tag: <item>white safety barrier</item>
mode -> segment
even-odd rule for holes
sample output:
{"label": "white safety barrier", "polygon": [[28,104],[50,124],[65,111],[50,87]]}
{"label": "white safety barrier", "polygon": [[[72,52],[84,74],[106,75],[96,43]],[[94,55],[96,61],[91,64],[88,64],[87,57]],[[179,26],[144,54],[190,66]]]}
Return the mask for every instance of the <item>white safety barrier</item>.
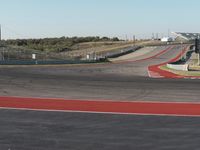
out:
{"label": "white safety barrier", "polygon": [[183,65],[177,64],[167,64],[167,67],[171,69],[182,71],[188,71],[189,65],[187,64]]}

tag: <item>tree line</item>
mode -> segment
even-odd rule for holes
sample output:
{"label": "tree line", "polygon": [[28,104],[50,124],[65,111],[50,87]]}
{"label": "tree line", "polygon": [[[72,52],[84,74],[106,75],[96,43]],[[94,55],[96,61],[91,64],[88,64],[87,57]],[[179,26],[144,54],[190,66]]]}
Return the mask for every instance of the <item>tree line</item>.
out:
{"label": "tree line", "polygon": [[30,49],[45,51],[55,51],[59,52],[69,50],[70,50],[72,49],[70,48],[76,44],[87,42],[91,42],[116,41],[121,41],[116,37],[112,38],[106,37],[100,37],[96,36],[98,37],[67,37],[53,38],[35,39],[22,39],[10,40],[2,41],[6,44],[5,45],[11,46],[15,46],[24,47]]}

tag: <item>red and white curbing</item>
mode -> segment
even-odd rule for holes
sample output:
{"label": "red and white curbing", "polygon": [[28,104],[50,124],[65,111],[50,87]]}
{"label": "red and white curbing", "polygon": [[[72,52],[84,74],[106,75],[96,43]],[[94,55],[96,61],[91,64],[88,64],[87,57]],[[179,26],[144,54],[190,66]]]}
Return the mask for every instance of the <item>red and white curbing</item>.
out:
{"label": "red and white curbing", "polygon": [[74,100],[45,98],[41,98],[7,97],[0,97],[0,109],[5,109],[28,110],[37,111],[68,112],[95,113],[114,114],[145,115],[168,116],[185,116],[200,117],[200,103],[196,102],[165,102],[153,101],[155,102],[149,101],[131,101],[97,100]]}
{"label": "red and white curbing", "polygon": [[168,64],[168,63],[177,61],[188,49],[190,47],[186,47],[182,52],[177,55],[179,56],[177,56],[171,60],[167,62],[161,64],[149,66],[148,69],[148,73],[150,78],[167,78],[182,79],[200,79],[200,76],[188,76],[180,75],[164,70],[160,69],[160,67]]}
{"label": "red and white curbing", "polygon": [[161,76],[158,72],[150,71],[148,69],[148,74],[150,78],[164,78],[164,76]]}

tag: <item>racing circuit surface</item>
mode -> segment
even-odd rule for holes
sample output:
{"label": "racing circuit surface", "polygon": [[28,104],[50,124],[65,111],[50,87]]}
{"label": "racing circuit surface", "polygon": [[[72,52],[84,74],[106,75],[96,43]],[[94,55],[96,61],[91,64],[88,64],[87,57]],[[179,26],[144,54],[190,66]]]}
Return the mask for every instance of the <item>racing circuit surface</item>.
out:
{"label": "racing circuit surface", "polygon": [[[196,117],[172,117],[150,116],[124,115],[102,114],[95,114],[68,112],[49,112],[21,110],[12,110],[4,108],[0,110],[0,149],[17,149],[50,150],[59,149],[63,150],[70,149],[74,150],[79,149],[139,149],[137,150],[146,149],[179,149],[198,148],[200,145],[197,138],[199,133],[198,124],[200,124],[200,118]],[[177,56],[180,52],[182,47],[178,46],[171,46],[155,47],[151,52],[137,57],[133,57],[123,61],[119,60],[109,64],[70,66],[60,66],[2,67],[0,70],[0,96],[6,96],[56,98],[72,99],[79,100],[96,100],[133,101],[194,102],[199,102],[199,80],[179,79],[155,79],[148,77],[148,66],[165,62]]]}
{"label": "racing circuit surface", "polygon": [[[181,46],[176,46],[162,55],[149,59],[140,61],[132,60],[134,62],[127,62],[108,64],[77,66],[57,66],[43,67],[45,66],[37,67],[22,67],[0,68],[0,89],[1,87],[0,96],[36,97],[61,98],[69,99],[106,100],[117,100],[136,101],[140,100],[151,101],[199,101],[199,80],[171,79],[153,79],[148,77],[148,72],[147,70],[148,66],[165,62],[176,56],[180,51]],[[168,47],[161,47],[161,49],[155,48],[160,52]]]}

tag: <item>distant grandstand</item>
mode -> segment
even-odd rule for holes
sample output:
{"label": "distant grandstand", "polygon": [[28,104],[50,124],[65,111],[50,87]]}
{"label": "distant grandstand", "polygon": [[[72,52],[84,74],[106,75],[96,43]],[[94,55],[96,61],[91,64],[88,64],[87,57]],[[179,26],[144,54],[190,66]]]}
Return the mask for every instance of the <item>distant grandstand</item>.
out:
{"label": "distant grandstand", "polygon": [[177,32],[173,32],[171,33],[175,35],[177,40],[181,40],[179,39],[190,41],[194,40],[198,38],[200,38],[200,33],[189,33]]}

